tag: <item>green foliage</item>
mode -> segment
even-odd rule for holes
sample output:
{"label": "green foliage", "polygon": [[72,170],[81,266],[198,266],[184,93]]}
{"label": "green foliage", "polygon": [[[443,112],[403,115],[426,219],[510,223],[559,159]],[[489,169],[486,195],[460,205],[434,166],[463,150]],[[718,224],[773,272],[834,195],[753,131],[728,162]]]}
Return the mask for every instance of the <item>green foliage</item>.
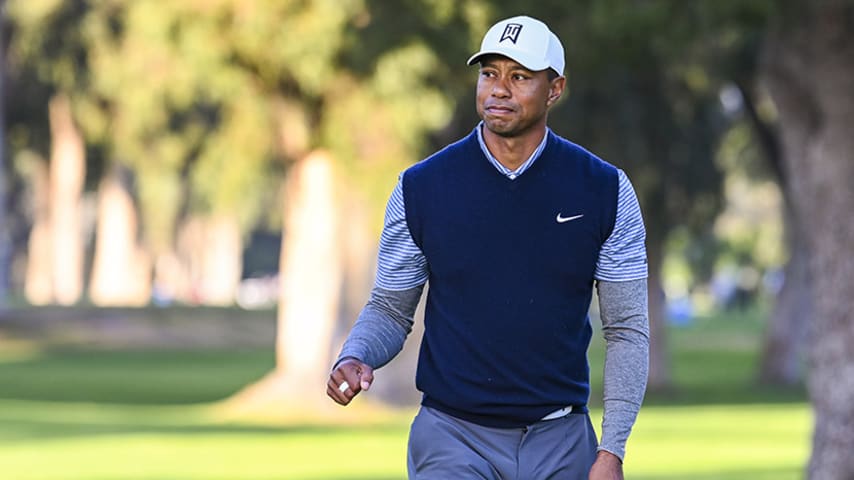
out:
{"label": "green foliage", "polygon": [[[111,160],[125,163],[135,171],[146,236],[155,250],[169,245],[181,214],[235,214],[247,229],[256,223],[269,196],[270,180],[283,170],[275,165],[278,159],[296,160],[316,146],[331,149],[353,187],[368,192],[378,206],[388,192],[387,181],[380,188],[378,179],[387,178],[421,156],[426,135],[448,123],[451,99],[434,80],[442,75],[444,58],[417,36],[418,30],[441,34],[439,26],[465,25],[462,16],[483,18],[473,1],[461,10],[452,2],[410,2],[407,21],[418,28],[401,32],[397,39],[385,29],[398,20],[384,2],[316,0],[243,2],[236,0],[166,3],[154,0],[76,3],[46,2],[14,2],[11,13],[18,30],[14,43],[18,56],[44,70],[41,80],[69,93],[75,101],[75,115],[90,142],[104,146]],[[470,32],[464,27],[457,38],[468,38]]]}
{"label": "green foliage", "polygon": [[13,23],[13,39],[10,46],[10,54],[13,63],[22,64],[33,60],[32,68],[36,71],[41,81],[52,85],[58,90],[68,90],[81,87],[86,83],[85,57],[86,51],[80,30],[76,28],[75,20],[79,19],[86,6],[81,2],[64,2],[56,0],[9,0],[6,5],[6,10]]}
{"label": "green foliage", "polygon": [[[151,2],[134,2],[123,6],[122,10],[108,15],[92,12],[89,23],[92,42],[97,53],[93,62],[98,96],[109,106],[104,112],[111,117],[111,142],[120,158],[134,166],[139,176],[140,192],[148,236],[160,247],[171,242],[173,226],[184,209],[197,213],[235,215],[247,229],[259,215],[263,190],[258,188],[269,175],[274,136],[272,116],[267,105],[267,94],[258,83],[256,76],[233,61],[234,51],[221,25],[229,13],[227,1],[214,4],[195,4]],[[117,39],[111,26],[114,22],[122,25]]]}
{"label": "green foliage", "polygon": [[[64,2],[49,0],[10,0],[5,2],[4,31],[8,37],[4,59],[4,116],[8,156],[15,161],[17,169],[21,169],[20,160],[15,158],[20,154],[35,153],[47,159],[50,149],[50,130],[48,122],[48,101],[56,92],[85,87],[90,79],[85,67],[86,50],[81,45],[82,36],[77,23],[83,5],[79,2]],[[72,102],[77,103],[78,99],[72,97]]]}
{"label": "green foliage", "polygon": [[417,160],[424,147],[424,140],[428,132],[438,129],[447,123],[451,115],[450,99],[437,86],[424,82],[442,63],[436,54],[421,42],[393,48],[379,59],[375,70],[363,83],[351,76],[339,78],[334,98],[330,98],[321,127],[322,142],[341,160],[343,171],[349,182],[367,195],[373,205],[382,205],[387,198],[397,174],[408,164]]}
{"label": "green foliage", "polygon": [[[464,64],[492,20],[520,13],[518,3],[504,0],[454,2],[442,0],[354,0],[161,2],[156,0],[71,2],[12,0],[8,7],[15,26],[12,53],[20,64],[30,62],[42,81],[73,94],[76,116],[91,143],[103,146],[111,160],[126,163],[135,171],[147,238],[154,246],[168,244],[181,214],[235,214],[247,229],[258,222],[282,167],[281,160],[296,161],[313,148],[330,149],[350,187],[366,195],[379,212],[398,172],[435,148],[466,134],[477,120],[472,103],[476,69]],[[562,37],[567,51],[569,99],[551,115],[554,130],[580,143],[630,173],[644,209],[651,249],[658,249],[676,227],[700,239],[711,235],[711,223],[722,207],[722,170],[715,154],[730,119],[724,116],[717,96],[725,83],[753,78],[760,29],[777,14],[775,1],[727,2],[545,0],[526,6],[525,13],[544,19]]]}

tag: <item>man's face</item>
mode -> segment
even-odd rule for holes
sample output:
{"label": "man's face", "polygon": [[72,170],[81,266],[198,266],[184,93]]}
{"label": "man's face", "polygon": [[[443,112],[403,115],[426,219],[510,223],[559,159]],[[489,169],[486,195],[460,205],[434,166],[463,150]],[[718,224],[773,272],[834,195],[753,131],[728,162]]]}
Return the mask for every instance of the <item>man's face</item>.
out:
{"label": "man's face", "polygon": [[477,87],[477,111],[487,128],[495,134],[506,137],[520,136],[538,127],[545,125],[548,108],[559,98],[566,80],[562,77],[549,81],[549,71],[530,71],[515,61],[501,55],[489,55],[482,58]]}

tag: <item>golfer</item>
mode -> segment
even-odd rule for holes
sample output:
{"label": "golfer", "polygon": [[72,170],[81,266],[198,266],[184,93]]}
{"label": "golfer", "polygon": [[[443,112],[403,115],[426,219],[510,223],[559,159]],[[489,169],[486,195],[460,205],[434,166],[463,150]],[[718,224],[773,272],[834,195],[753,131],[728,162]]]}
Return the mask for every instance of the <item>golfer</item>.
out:
{"label": "golfer", "polygon": [[[547,127],[547,113],[565,91],[564,50],[559,39],[544,23],[524,15],[500,21],[488,30],[478,51],[467,62],[479,66],[475,106],[482,121],[466,136],[403,172],[388,204],[380,245],[377,278],[368,301],[348,337],[328,381],[327,395],[343,406],[372,384],[375,371],[400,352],[413,323],[413,315],[425,284],[429,285],[415,386],[424,394],[420,409],[411,426],[407,462],[409,479],[621,479],[626,442],[642,402],[648,371],[648,331],[645,232],[636,195],[625,173]],[[604,416],[599,443],[587,413],[590,390],[587,351],[593,333],[587,312],[596,286],[606,347],[604,374]]]}

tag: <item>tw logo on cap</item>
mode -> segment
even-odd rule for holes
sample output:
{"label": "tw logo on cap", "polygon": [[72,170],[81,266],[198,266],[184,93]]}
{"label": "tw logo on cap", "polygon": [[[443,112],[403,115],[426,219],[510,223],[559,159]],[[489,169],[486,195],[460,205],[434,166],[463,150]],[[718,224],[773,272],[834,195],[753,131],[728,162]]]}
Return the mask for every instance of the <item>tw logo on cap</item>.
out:
{"label": "tw logo on cap", "polygon": [[510,23],[506,25],[506,26],[500,38],[499,43],[509,39],[512,43],[516,44],[521,30],[523,26],[522,24],[514,23]]}

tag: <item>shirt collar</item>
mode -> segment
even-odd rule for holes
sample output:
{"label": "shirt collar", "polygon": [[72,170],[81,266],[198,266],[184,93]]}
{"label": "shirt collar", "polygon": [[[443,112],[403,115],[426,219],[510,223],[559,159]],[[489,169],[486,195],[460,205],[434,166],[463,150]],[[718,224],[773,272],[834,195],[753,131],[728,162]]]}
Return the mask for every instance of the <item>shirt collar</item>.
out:
{"label": "shirt collar", "polygon": [[488,149],[483,138],[482,128],[484,123],[481,121],[476,128],[478,142],[482,151],[490,163],[504,175],[513,180],[526,171],[542,153],[545,148],[550,130],[547,126],[546,131],[542,140],[530,157],[517,168],[515,170],[511,170],[500,163],[491,153]]}

